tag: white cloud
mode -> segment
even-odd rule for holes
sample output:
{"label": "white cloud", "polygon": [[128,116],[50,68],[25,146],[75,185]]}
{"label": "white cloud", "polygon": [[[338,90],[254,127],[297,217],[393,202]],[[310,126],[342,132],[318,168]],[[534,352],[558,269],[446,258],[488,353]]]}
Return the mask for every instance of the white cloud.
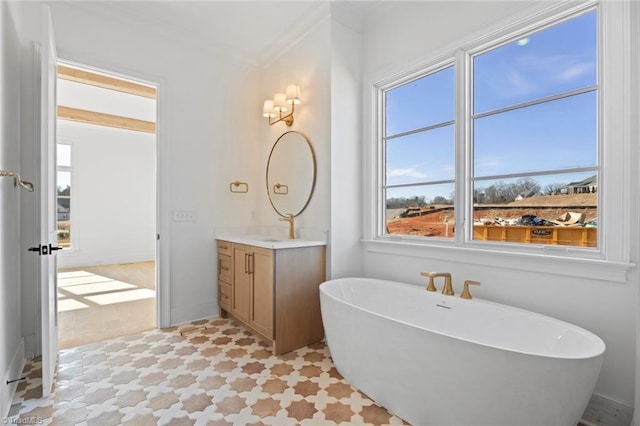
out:
{"label": "white cloud", "polygon": [[561,81],[570,81],[580,77],[590,71],[593,67],[592,63],[585,62],[583,63],[577,63],[569,67],[562,72],[558,76]]}
{"label": "white cloud", "polygon": [[509,85],[509,92],[511,96],[517,96],[532,93],[536,90],[536,86],[529,81],[523,74],[514,69],[509,69],[507,72],[507,81]]}
{"label": "white cloud", "polygon": [[[559,84],[564,84],[580,78],[589,73],[593,70],[593,63],[575,55],[556,55],[548,56],[533,54],[525,54],[517,57],[512,65],[503,64],[504,68],[495,73],[494,80],[490,83],[495,90],[494,95],[498,94],[507,99],[544,91]],[[499,82],[500,75],[504,76],[506,84]]]}
{"label": "white cloud", "polygon": [[429,176],[428,175],[416,169],[412,168],[397,168],[393,169],[387,170],[387,177],[409,177],[423,179]]}
{"label": "white cloud", "polygon": [[522,56],[517,61],[520,69],[524,71],[527,70],[533,71],[537,76],[538,84],[543,84],[555,81],[565,82],[573,80],[580,77],[589,72],[593,69],[593,63],[585,60],[577,55],[561,54],[547,56],[543,55],[531,54]]}

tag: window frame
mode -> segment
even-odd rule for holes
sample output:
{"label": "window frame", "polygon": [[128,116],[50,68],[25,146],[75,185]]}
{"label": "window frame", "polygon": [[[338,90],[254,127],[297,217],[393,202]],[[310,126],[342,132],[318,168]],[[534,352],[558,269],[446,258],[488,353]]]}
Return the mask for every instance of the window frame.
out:
{"label": "window frame", "polygon": [[[516,110],[535,105],[566,99],[574,95],[596,91],[597,126],[596,167],[571,167],[572,173],[591,171],[597,174],[598,184],[601,180],[601,165],[603,138],[600,125],[602,121],[601,106],[601,76],[602,68],[601,54],[602,50],[601,45],[602,34],[600,30],[600,12],[597,2],[592,2],[587,6],[552,16],[540,23],[532,22],[527,28],[506,34],[500,38],[460,52],[464,64],[465,98],[459,97],[455,100],[461,102],[465,112],[460,118],[466,129],[464,139],[457,141],[467,152],[464,174],[459,178],[464,179],[465,212],[466,216],[460,219],[464,222],[464,244],[478,244],[478,247],[510,245],[511,250],[529,252],[528,247],[544,246],[548,250],[558,246],[538,244],[513,243],[473,240],[473,226],[474,208],[471,196],[476,178],[473,168],[474,159],[473,154],[475,140],[472,134],[475,120],[490,115],[495,115],[492,110],[474,114],[472,93],[473,69],[474,58],[523,38],[596,10],[597,42],[596,50],[597,56],[596,72],[598,79],[594,85],[568,91],[561,92],[509,106],[497,108],[502,113]],[[587,248],[576,246],[561,246],[569,252],[574,252],[576,256],[588,258],[603,258],[602,247],[602,233],[599,226],[597,234],[597,248]],[[570,169],[562,170],[547,169],[543,171],[518,173],[516,177],[528,177],[555,172],[566,172]],[[600,192],[597,192],[598,224],[603,223],[601,214],[602,208]],[[481,180],[488,178],[483,175]],[[533,252],[539,251],[534,247]]]}
{"label": "window frame", "polygon": [[[416,182],[409,184],[396,184],[388,185],[386,181],[387,164],[386,153],[386,144],[389,139],[395,139],[410,134],[422,133],[452,125],[454,130],[454,163],[457,162],[458,141],[456,121],[457,115],[455,111],[452,120],[431,125],[408,131],[401,132],[388,136],[386,130],[386,120],[383,113],[386,101],[386,94],[389,90],[412,82],[452,67],[454,72],[454,92],[455,90],[457,77],[456,64],[454,58],[446,58],[445,60],[436,62],[427,68],[411,74],[389,87],[384,87],[380,92],[382,108],[379,118],[381,122],[380,144],[381,154],[381,162],[380,164],[382,180],[380,181],[382,185],[380,199],[381,218],[386,217],[386,193],[388,189],[403,187],[425,185],[445,184],[451,182],[454,187],[454,194],[456,189],[457,178],[456,171],[458,167],[454,164],[454,175],[452,179]],[[379,235],[383,235],[386,228],[386,221],[380,222]],[[440,239],[448,242],[452,238],[432,237],[413,237],[416,238],[428,238],[432,240]],[[457,100],[454,93],[454,108],[457,106]],[[454,199],[454,213],[457,209],[457,205]]]}
{"label": "window frame", "polygon": [[[73,192],[75,177],[74,164],[75,150],[76,148],[73,141],[69,139],[58,137],[55,145],[66,145],[70,147],[70,166],[61,166],[56,163],[56,176],[58,172],[68,172],[70,175],[70,187]],[[75,235],[78,233],[75,229],[70,232],[69,246],[64,248],[66,249],[60,253],[76,251],[77,249],[77,238]],[[71,226],[73,223],[73,214],[70,210],[69,215],[69,220],[67,221]],[[57,205],[57,201],[59,197],[57,193],[57,178],[56,181],[56,207]],[[73,197],[72,192],[68,197],[71,206],[71,204]],[[58,222],[56,212],[56,230]]]}
{"label": "window frame", "polygon": [[[363,239],[369,251],[423,256],[425,254],[450,261],[453,252],[461,260],[483,264],[495,257],[496,266],[503,265],[505,256],[526,261],[519,268],[539,271],[541,261],[558,261],[547,271],[564,275],[593,277],[592,273],[616,281],[624,281],[627,270],[635,265],[629,264],[630,236],[613,223],[630,223],[629,185],[621,185],[630,181],[630,93],[623,88],[630,80],[628,69],[630,26],[629,2],[600,2],[593,0],[577,5],[568,1],[550,7],[509,24],[492,29],[430,60],[386,78],[371,80],[371,127],[366,135],[371,142],[365,145],[365,155],[371,162],[365,166],[365,204],[372,207],[364,219]],[[472,216],[472,156],[469,135],[471,124],[471,60],[472,56],[584,13],[597,9],[598,41],[597,51],[598,65],[598,130],[597,163],[598,173],[598,247],[591,248],[481,241],[471,239],[473,230]],[[452,60],[455,65],[455,117],[454,121],[456,140],[455,153],[455,205],[456,230],[454,239],[446,239],[384,234],[385,203],[384,196],[385,175],[384,138],[384,92],[439,69]],[[616,149],[608,140],[622,140]],[[619,207],[606,209],[607,205]]]}

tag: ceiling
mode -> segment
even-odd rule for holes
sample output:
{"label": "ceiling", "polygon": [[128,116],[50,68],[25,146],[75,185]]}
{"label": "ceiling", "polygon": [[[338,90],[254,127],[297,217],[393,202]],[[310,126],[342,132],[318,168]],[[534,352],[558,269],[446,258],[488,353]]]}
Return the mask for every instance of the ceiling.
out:
{"label": "ceiling", "polygon": [[321,0],[275,1],[264,0],[252,1],[239,0],[231,1],[211,0],[207,1],[155,1],[51,1],[53,8],[72,8],[78,11],[117,20],[121,23],[138,26],[150,32],[160,33],[173,37],[183,37],[203,42],[255,66],[264,66],[326,17],[337,10],[343,15],[357,16],[373,2],[366,1]]}

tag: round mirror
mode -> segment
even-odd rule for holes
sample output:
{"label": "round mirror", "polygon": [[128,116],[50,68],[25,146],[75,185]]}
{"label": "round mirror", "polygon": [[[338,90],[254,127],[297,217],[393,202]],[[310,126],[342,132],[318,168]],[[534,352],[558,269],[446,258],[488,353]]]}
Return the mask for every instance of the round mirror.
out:
{"label": "round mirror", "polygon": [[316,166],[315,155],[310,142],[301,132],[289,131],[281,135],[274,144],[270,153],[267,165],[266,178],[268,198],[273,208],[279,215],[284,217],[289,214],[296,216],[303,212],[310,200],[314,189],[316,174]]}

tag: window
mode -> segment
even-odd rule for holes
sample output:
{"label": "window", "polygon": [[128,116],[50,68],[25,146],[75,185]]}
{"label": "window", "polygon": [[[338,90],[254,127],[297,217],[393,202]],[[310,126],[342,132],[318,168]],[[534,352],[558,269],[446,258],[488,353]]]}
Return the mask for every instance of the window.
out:
{"label": "window", "polygon": [[71,145],[57,143],[57,227],[58,245],[67,248],[71,247],[71,176],[72,172],[71,161]]}
{"label": "window", "polygon": [[464,243],[473,241],[479,244],[561,245],[587,248],[598,248],[599,116],[597,10],[592,8],[509,37],[484,44],[480,49],[461,51],[444,64],[411,78],[386,84],[379,92],[382,98],[380,142],[382,146],[380,200],[384,205],[379,234]]}
{"label": "window", "polygon": [[451,238],[453,233],[454,211],[454,177],[455,151],[454,120],[454,68],[451,64],[386,92],[386,119],[384,141],[385,149],[385,183],[386,233],[393,234]]}

